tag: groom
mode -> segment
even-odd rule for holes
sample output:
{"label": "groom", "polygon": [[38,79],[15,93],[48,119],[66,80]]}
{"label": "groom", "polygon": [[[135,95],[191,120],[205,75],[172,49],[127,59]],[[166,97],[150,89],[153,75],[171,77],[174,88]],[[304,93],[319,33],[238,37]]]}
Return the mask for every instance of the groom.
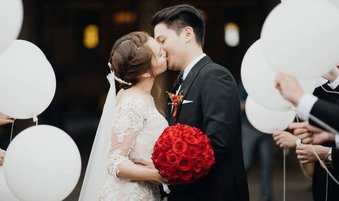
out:
{"label": "groom", "polygon": [[171,125],[178,123],[186,124],[200,128],[210,139],[214,150],[216,162],[210,171],[205,177],[190,184],[184,185],[170,186],[171,192],[168,197],[168,201],[223,201],[227,200],[234,201],[249,201],[248,188],[246,174],[244,169],[241,140],[240,105],[239,97],[236,84],[230,72],[224,67],[215,63],[207,56],[203,53],[203,49],[205,30],[205,24],[201,13],[197,9],[190,5],[184,4],[166,8],[158,12],[153,16],[152,23],[154,27],[154,36],[166,52],[167,56],[168,67],[170,70],[181,71],[172,93],[178,93],[183,95],[184,101],[176,109],[171,106],[167,107],[167,119]]}

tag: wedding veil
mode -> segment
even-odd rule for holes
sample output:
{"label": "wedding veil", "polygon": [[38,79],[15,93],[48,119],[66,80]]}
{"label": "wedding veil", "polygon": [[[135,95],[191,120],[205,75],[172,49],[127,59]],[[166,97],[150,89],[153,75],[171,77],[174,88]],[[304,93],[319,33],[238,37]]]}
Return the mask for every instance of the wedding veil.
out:
{"label": "wedding veil", "polygon": [[110,84],[110,88],[107,95],[102,114],[96,134],[92,148],[87,167],[81,190],[79,198],[79,201],[94,201],[98,199],[98,195],[103,185],[105,180],[108,176],[107,165],[107,159],[110,148],[112,130],[113,128],[113,119],[115,112],[114,113],[115,108],[116,90],[114,77],[114,73],[112,70],[111,73],[106,76]]}

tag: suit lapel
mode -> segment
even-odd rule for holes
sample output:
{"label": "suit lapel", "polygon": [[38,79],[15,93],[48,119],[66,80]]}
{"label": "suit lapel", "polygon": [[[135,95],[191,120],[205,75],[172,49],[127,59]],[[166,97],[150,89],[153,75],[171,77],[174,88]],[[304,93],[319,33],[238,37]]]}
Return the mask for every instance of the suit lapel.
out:
{"label": "suit lapel", "polygon": [[196,77],[199,73],[202,68],[207,64],[213,61],[207,56],[205,56],[193,67],[187,76],[182,85],[182,87],[184,98],[185,98],[188,92],[192,85],[192,84]]}
{"label": "suit lapel", "polygon": [[[205,56],[193,67],[185,79],[182,85],[182,90],[183,98],[184,100],[196,77],[204,66],[213,61],[207,56]],[[172,122],[176,123],[181,111],[181,106],[179,106],[177,115],[174,119],[173,116],[170,122],[172,123]]]}

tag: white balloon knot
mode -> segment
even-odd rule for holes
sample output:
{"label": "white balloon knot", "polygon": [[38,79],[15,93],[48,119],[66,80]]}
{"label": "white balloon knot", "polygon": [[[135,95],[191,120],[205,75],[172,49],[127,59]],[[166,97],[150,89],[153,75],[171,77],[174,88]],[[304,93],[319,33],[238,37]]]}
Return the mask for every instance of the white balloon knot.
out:
{"label": "white balloon knot", "polygon": [[37,116],[33,116],[33,122],[37,122],[38,121],[38,117]]}

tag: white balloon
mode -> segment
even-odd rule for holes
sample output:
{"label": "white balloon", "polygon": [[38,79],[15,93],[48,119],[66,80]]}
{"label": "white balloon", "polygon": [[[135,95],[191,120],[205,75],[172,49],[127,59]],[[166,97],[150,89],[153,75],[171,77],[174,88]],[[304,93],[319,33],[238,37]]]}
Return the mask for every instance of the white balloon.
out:
{"label": "white balloon", "polygon": [[293,110],[283,112],[270,110],[256,103],[249,95],[246,100],[245,107],[245,109],[246,115],[249,121],[256,129],[260,131],[268,134],[272,134],[274,130],[275,131],[280,131],[286,129],[290,123],[292,123],[296,115],[296,114]]}
{"label": "white balloon", "polygon": [[[242,61],[241,68],[241,77],[244,87],[247,92],[256,102],[265,107],[272,110],[282,111],[286,111],[291,110],[292,104],[285,100],[280,93],[275,87],[275,78],[277,73],[272,70],[269,66],[262,53],[262,47],[261,38],[254,43],[250,47],[247,51]],[[300,80],[299,82],[306,93],[312,93],[315,87],[315,80]]]}
{"label": "white balloon", "polygon": [[40,114],[49,106],[54,96],[56,88],[56,80],[53,68],[46,58],[43,52],[36,46],[32,43],[22,40],[15,40],[5,52],[0,55],[0,92],[1,96],[0,103],[0,111],[8,116],[19,119],[24,119],[31,118]]}
{"label": "white balloon", "polygon": [[81,167],[81,160],[79,151],[73,140],[63,131],[55,127],[46,125],[37,125],[24,130],[16,136],[7,149],[4,167],[5,178],[9,187],[21,201],[61,201],[69,195],[77,184],[80,175]]}
{"label": "white balloon", "polygon": [[339,8],[339,0],[331,0],[331,2],[335,4],[337,7],[338,10]]}
{"label": "white balloon", "polygon": [[271,68],[294,76],[298,78],[305,79],[316,78],[329,71],[339,63],[339,15],[338,8],[334,6],[331,2],[324,0],[289,0],[276,6],[269,14],[264,23],[261,34],[263,53]]}
{"label": "white balloon", "polygon": [[3,169],[0,165],[0,196],[1,200],[8,201],[19,201],[13,194],[8,187],[4,176]]}
{"label": "white balloon", "polygon": [[282,111],[290,109],[292,105],[282,97],[278,90],[275,87],[274,81],[276,76],[276,72],[275,72],[268,66],[266,61],[262,54],[261,41],[260,39],[253,43],[247,51],[242,61],[241,68],[241,77],[244,87],[247,92],[255,101],[264,106],[273,110],[278,110]]}
{"label": "white balloon", "polygon": [[0,0],[0,23],[1,27],[0,36],[0,54],[9,46],[11,42],[15,40],[18,36],[21,29],[23,18],[23,8],[22,1],[20,0]]}
{"label": "white balloon", "polygon": [[298,79],[299,83],[301,86],[304,92],[304,93],[311,94],[312,94],[317,86],[317,81],[318,81],[317,79],[303,80]]}

